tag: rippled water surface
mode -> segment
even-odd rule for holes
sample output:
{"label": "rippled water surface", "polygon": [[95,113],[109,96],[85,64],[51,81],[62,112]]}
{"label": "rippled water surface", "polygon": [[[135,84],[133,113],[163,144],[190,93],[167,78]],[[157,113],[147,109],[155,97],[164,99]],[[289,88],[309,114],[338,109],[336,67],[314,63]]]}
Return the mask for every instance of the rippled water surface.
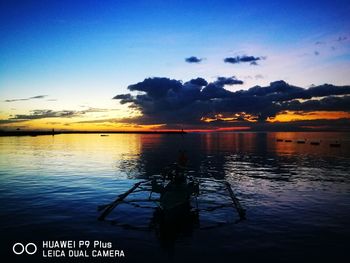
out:
{"label": "rippled water surface", "polygon": [[[328,260],[335,262],[346,255],[350,237],[350,135],[341,133],[213,133],[205,134],[169,135],[165,134],[112,134],[102,137],[98,134],[70,134],[51,136],[23,137],[0,137],[0,165],[1,239],[6,249],[16,240],[98,239],[111,241],[126,252],[126,261],[148,261],[195,260],[201,262],[244,260],[257,262],[261,260],[294,262]],[[142,227],[148,226],[153,210],[123,206],[114,211],[106,221],[98,221],[97,206],[110,202],[138,181],[160,173],[165,166],[176,161],[180,149],[186,150],[189,160],[189,173],[195,176],[228,180],[247,213],[247,220],[233,224],[237,216],[234,210],[208,213],[199,216],[199,222],[188,231],[178,234],[172,241],[160,239],[156,231],[124,227],[110,223],[116,221]],[[330,143],[340,142],[341,147],[331,147]],[[311,145],[310,141],[318,141],[320,145]],[[299,139],[306,143],[296,143]]]}

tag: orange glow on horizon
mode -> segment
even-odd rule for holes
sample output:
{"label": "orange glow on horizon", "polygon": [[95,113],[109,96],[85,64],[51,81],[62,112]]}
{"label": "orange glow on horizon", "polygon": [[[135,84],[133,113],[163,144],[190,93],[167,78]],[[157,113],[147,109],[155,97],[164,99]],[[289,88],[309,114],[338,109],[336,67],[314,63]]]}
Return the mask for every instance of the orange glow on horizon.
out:
{"label": "orange glow on horizon", "polygon": [[[14,130],[18,129],[23,130],[50,130],[54,129],[57,131],[113,131],[111,132],[126,131],[126,132],[133,131],[160,131],[167,132],[180,131],[182,127],[178,125],[176,126],[180,128],[171,128],[171,126],[166,124],[152,124],[146,125],[122,122],[125,119],[121,118],[110,118],[102,119],[100,115],[100,119],[73,117],[61,117],[51,118],[33,119],[3,123],[0,127],[0,129],[7,130]],[[252,129],[251,124],[257,122],[257,117],[247,113],[243,112],[231,115],[217,114],[211,117],[203,117],[200,119],[204,126],[202,129],[202,127],[196,128],[197,124],[191,125],[184,125],[183,129],[188,132],[204,132],[227,131],[246,131]],[[305,120],[318,120],[323,119],[330,120],[334,120],[343,118],[350,119],[350,113],[339,111],[334,112],[330,111],[318,111],[308,112],[286,111],[276,115],[274,118],[268,118],[267,122],[271,123],[300,121]],[[222,126],[211,126],[204,125],[214,123],[215,122],[222,122]],[[234,126],[239,122],[246,122],[246,126]],[[132,121],[133,116],[131,116],[128,121]],[[227,127],[227,124],[232,124],[232,127]],[[109,115],[105,117],[110,117]]]}
{"label": "orange glow on horizon", "polygon": [[72,118],[47,118],[43,119],[33,120],[29,120],[18,122],[10,123],[6,125],[2,125],[1,128],[7,130],[12,130],[16,129],[25,130],[50,130],[54,129],[57,131],[120,131],[152,131],[156,129],[161,129],[165,124],[141,125],[134,124],[128,123],[120,123],[116,121],[93,122],[89,123],[79,122],[78,123],[76,119],[72,120]]}
{"label": "orange glow on horizon", "polygon": [[276,117],[272,118],[268,118],[268,122],[289,122],[305,120],[312,120],[327,119],[332,120],[344,118],[350,118],[350,113],[346,112],[338,111],[323,111],[303,112],[287,111],[276,115]]}

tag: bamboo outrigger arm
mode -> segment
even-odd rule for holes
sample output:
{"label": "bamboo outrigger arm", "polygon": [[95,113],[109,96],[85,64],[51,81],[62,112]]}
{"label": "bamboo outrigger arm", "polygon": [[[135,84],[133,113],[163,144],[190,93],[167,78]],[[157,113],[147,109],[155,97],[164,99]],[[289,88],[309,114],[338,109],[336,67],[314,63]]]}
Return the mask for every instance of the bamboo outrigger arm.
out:
{"label": "bamboo outrigger arm", "polygon": [[239,201],[236,196],[235,196],[230,184],[227,182],[225,182],[226,185],[231,198],[236,209],[240,217],[240,220],[243,220],[247,218],[245,216],[246,212],[244,208],[243,209]]}
{"label": "bamboo outrigger arm", "polygon": [[102,208],[104,210],[100,216],[97,219],[101,221],[104,220],[106,216],[110,214],[116,206],[123,202],[124,199],[135,190],[143,183],[148,182],[146,181],[140,181],[142,182],[135,183],[134,186],[124,193],[118,196],[113,202]]}

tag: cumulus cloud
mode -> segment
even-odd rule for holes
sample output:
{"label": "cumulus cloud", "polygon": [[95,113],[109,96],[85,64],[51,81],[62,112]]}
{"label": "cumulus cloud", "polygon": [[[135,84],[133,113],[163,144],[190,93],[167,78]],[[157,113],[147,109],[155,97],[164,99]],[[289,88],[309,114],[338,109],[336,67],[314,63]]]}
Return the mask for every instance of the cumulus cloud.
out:
{"label": "cumulus cloud", "polygon": [[4,101],[6,102],[12,102],[21,101],[25,101],[35,99],[41,99],[47,97],[47,95],[37,95],[39,96],[35,96],[27,98],[13,99],[8,99]]}
{"label": "cumulus cloud", "polygon": [[217,86],[221,86],[223,87],[224,85],[228,85],[243,84],[243,81],[236,79],[236,77],[232,76],[234,77],[227,77],[229,78],[223,77],[218,77],[216,81],[213,83]]}
{"label": "cumulus cloud", "polygon": [[188,63],[199,63],[203,60],[202,58],[198,58],[195,56],[190,56],[192,57],[185,58],[185,61]]}
{"label": "cumulus cloud", "polygon": [[201,78],[198,78],[190,80],[190,83],[194,85],[201,86],[206,86],[208,83],[205,79]]}
{"label": "cumulus cloud", "polygon": [[[122,104],[129,103],[131,108],[138,109],[143,115],[122,120],[125,122],[141,124],[166,124],[174,126],[184,124],[200,125],[207,117],[209,121],[219,114],[224,117],[216,118],[222,122],[226,120],[233,121],[256,120],[262,122],[266,121],[269,117],[274,117],[279,113],[287,110],[300,111],[350,111],[350,86],[335,86],[327,84],[313,87],[307,89],[291,85],[283,81],[276,81],[265,87],[256,86],[247,90],[231,91],[225,89],[225,85],[238,85],[244,82],[233,77],[219,77],[214,81],[209,83],[201,78],[194,79],[184,83],[178,80],[166,78],[149,78],[128,87],[129,91],[137,91],[138,95],[124,94],[115,96]],[[232,118],[223,118],[231,115]]]}
{"label": "cumulus cloud", "polygon": [[303,102],[297,101],[299,100],[295,100],[288,102],[282,103],[282,107],[288,110],[295,111],[345,111],[350,112],[350,96],[346,95],[341,97],[333,96],[326,97],[322,99],[313,99]]}
{"label": "cumulus cloud", "polygon": [[235,64],[242,63],[250,63],[252,65],[257,65],[257,61],[258,61],[264,58],[263,57],[259,57],[249,56],[243,55],[245,56],[228,57],[224,59],[224,62],[227,63]]}

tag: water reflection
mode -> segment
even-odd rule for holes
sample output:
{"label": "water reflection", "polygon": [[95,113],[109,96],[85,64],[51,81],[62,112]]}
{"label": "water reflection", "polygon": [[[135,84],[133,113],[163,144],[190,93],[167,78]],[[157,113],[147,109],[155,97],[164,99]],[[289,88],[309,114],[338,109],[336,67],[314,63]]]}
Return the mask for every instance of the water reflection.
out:
{"label": "water reflection", "polygon": [[[211,177],[222,179],[234,173],[263,178],[288,181],[290,177],[298,174],[299,168],[304,167],[315,169],[319,167],[326,170],[329,161],[333,161],[332,169],[336,168],[347,167],[344,163],[350,155],[350,142],[348,137],[337,134],[333,135],[317,133],[313,134],[285,133],[230,133],[214,134],[189,134],[184,136],[140,135],[140,155],[118,161],[117,170],[129,170],[129,178],[146,178],[152,175],[161,173],[162,168],[174,162],[179,150],[185,150],[189,157],[189,164],[191,175],[202,177]],[[304,138],[308,141],[318,138],[323,138],[323,145],[317,146],[296,143],[297,138]],[[333,139],[335,135],[342,139],[343,143],[341,148],[335,149],[330,148],[327,142]],[[295,143],[277,142],[277,138],[291,138]]]}
{"label": "water reflection", "polygon": [[161,209],[157,208],[154,213],[151,223],[151,227],[154,229],[158,239],[163,249],[166,250],[169,255],[173,257],[176,242],[181,236],[185,236],[189,237],[192,235],[195,228],[198,228],[199,224],[199,217],[198,212],[192,211],[189,209],[185,210],[181,213],[174,216],[164,215],[164,213]]}
{"label": "water reflection", "polygon": [[[311,252],[316,255],[321,251],[329,251],[330,255],[340,255],[345,249],[350,233],[348,223],[350,216],[350,135],[338,133],[223,133],[211,134],[162,135],[158,134],[113,134],[103,137],[93,134],[26,137],[0,137],[0,167],[1,237],[7,243],[18,240],[57,238],[66,239],[105,239],[119,242],[131,251],[130,260],[138,262],[145,257],[164,261],[159,252],[159,242],[166,247],[173,249],[174,258],[181,259],[181,254],[193,255],[204,261],[217,260],[218,256],[233,258],[240,251],[252,252],[252,247],[263,255],[266,251],[292,254],[296,251]],[[196,217],[178,226],[158,221],[158,238],[152,233],[137,233],[97,222],[96,206],[112,201],[118,194],[126,191],[137,180],[159,174],[165,166],[176,161],[179,150],[186,150],[189,161],[189,174],[198,177],[210,177],[228,180],[247,212],[248,220],[243,223],[208,232],[198,230]],[[148,224],[150,220],[157,223],[157,215],[123,206],[111,218],[124,222]],[[211,212],[199,217],[199,221],[208,220],[226,221],[222,213]],[[334,148],[328,145],[336,140],[342,145]],[[302,261],[300,257],[294,253],[294,261]],[[319,141],[320,145],[311,145],[310,141]],[[305,140],[305,144],[299,144],[296,140]],[[218,252],[213,254],[208,247]],[[285,144],[285,139],[293,141]],[[326,236],[322,241],[319,236]]]}

